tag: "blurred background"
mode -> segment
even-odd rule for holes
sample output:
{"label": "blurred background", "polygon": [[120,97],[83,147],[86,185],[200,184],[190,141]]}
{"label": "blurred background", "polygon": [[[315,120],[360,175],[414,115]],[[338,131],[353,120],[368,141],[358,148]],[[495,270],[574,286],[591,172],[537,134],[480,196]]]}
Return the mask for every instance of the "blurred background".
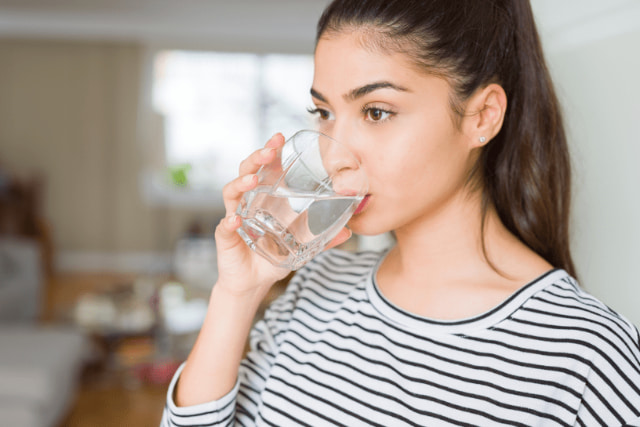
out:
{"label": "blurred background", "polygon": [[[212,230],[223,214],[220,187],[235,175],[239,161],[278,130],[288,136],[307,125],[315,24],[327,0],[90,0],[0,0],[0,420],[14,426],[153,426],[159,423],[168,381],[190,347],[201,324],[209,291],[217,276]],[[640,89],[640,0],[532,0],[547,57],[565,113],[574,163],[573,249],[582,285],[636,324],[640,324],[640,287],[637,281],[640,249],[639,147]],[[350,249],[382,247],[390,242],[386,236],[355,238],[345,244]]]}

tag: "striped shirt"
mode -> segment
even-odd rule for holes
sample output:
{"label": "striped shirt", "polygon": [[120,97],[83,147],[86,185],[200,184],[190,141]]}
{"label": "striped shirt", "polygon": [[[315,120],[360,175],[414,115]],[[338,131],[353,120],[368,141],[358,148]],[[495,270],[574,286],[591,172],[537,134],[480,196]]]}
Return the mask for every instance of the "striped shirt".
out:
{"label": "striped shirt", "polygon": [[188,407],[177,407],[171,398],[182,367],[169,386],[162,426],[287,426],[291,425],[392,426],[607,426],[640,425],[640,347],[638,330],[624,318],[587,293],[564,270],[554,269],[523,287],[498,306],[482,315],[458,321],[439,321],[417,316],[401,309],[385,299],[375,284],[375,273],[383,255],[373,252],[351,253],[333,249],[318,256],[295,275],[284,294],[268,309],[263,320],[257,323],[250,334],[251,350],[242,363],[235,388],[219,400]]}

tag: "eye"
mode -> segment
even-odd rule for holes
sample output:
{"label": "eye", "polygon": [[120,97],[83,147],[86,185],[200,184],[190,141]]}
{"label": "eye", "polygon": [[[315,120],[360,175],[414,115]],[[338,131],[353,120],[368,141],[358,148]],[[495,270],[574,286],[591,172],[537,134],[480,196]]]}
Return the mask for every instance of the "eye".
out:
{"label": "eye", "polygon": [[310,114],[317,115],[320,120],[324,121],[333,119],[333,115],[328,110],[320,108],[308,108],[307,110]]}
{"label": "eye", "polygon": [[394,113],[380,108],[370,107],[366,107],[362,110],[365,116],[365,119],[374,122],[378,122],[387,120],[391,118]]}

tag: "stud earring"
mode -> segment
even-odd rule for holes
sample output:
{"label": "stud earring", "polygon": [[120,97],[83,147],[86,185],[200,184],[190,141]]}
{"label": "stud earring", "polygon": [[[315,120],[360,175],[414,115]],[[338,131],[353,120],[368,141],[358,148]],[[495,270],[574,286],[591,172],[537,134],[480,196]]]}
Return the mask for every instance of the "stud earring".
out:
{"label": "stud earring", "polygon": [[480,136],[479,139],[480,143],[485,143],[486,141],[486,137],[484,136]]}

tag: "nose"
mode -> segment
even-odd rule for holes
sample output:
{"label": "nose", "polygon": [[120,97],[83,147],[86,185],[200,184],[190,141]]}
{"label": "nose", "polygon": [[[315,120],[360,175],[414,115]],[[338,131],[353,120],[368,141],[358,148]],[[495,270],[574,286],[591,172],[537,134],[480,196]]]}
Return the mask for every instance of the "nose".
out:
{"label": "nose", "polygon": [[[336,132],[332,132],[332,135],[327,137],[320,137],[318,142],[324,168],[327,173],[331,177],[346,169],[357,169],[359,166],[359,161],[352,151],[352,147],[346,144],[346,143],[335,138]],[[339,134],[344,135],[344,133]]]}
{"label": "nose", "polygon": [[341,121],[339,117],[334,123],[329,132],[326,132],[327,135],[339,144],[347,148],[358,163],[361,163],[361,157],[358,150],[358,137],[359,133],[357,127],[345,119]]}
{"label": "nose", "polygon": [[347,169],[358,169],[359,164],[353,153],[351,153],[348,147],[332,140],[330,143],[322,144],[320,148],[323,165],[328,175],[332,177]]}
{"label": "nose", "polygon": [[352,151],[350,147],[333,139],[325,138],[320,145],[320,150],[322,158],[323,166],[331,181],[334,191],[338,194],[353,196],[354,195],[359,195],[366,190],[366,179],[358,159]]}

